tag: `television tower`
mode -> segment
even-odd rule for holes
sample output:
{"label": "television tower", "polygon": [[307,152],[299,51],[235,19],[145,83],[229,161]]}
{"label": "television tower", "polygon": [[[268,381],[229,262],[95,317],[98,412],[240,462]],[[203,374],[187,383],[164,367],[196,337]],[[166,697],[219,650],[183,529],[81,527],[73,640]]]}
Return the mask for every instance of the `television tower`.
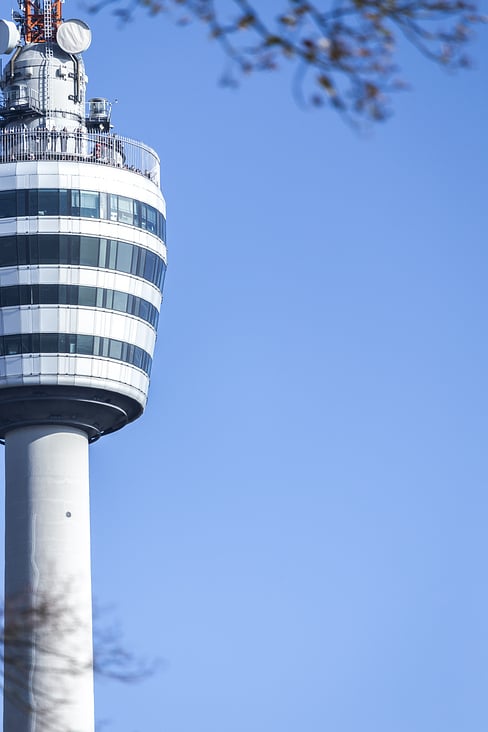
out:
{"label": "television tower", "polygon": [[5,633],[4,732],[94,732],[88,454],[89,443],[128,424],[142,414],[146,401],[166,264],[165,203],[159,187],[159,157],[150,147],[112,132],[110,103],[102,97],[85,101],[86,78],[82,55],[91,43],[91,29],[81,20],[63,20],[61,0],[21,0],[12,20],[0,20],[0,53],[10,55],[1,76],[0,121],[0,437],[6,448]]}

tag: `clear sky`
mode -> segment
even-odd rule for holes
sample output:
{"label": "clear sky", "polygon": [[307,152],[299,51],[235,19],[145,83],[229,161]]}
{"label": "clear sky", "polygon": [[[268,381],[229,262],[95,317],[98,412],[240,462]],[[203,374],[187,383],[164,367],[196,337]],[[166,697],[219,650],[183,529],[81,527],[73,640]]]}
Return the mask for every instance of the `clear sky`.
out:
{"label": "clear sky", "polygon": [[396,97],[396,116],[364,137],[353,133],[332,111],[305,112],[292,100],[289,73],[252,77],[236,92],[217,86],[224,60],[201,28],[176,28],[168,21],[143,17],[119,30],[108,12],[89,18],[73,1],[65,6],[65,17],[84,17],[93,28],[93,45],[85,55],[90,95],[118,99],[113,118],[116,132],[150,143],[161,155],[168,210],[169,265],[148,408],[142,420],[91,447],[91,475],[94,594],[101,605],[111,605],[130,649],[163,660],[160,672],[140,686],[97,685],[97,717],[106,732],[486,732],[488,672],[488,522],[487,173],[486,30],[472,49],[478,65],[473,71],[450,76],[403,48],[404,73],[415,88]]}

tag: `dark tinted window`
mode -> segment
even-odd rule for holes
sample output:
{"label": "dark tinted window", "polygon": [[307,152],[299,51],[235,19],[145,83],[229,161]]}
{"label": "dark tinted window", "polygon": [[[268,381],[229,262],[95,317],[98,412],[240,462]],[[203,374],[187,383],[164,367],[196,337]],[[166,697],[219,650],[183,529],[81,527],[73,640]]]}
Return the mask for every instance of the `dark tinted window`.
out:
{"label": "dark tinted window", "polygon": [[77,353],[81,354],[90,355],[93,353],[94,337],[89,335],[77,335]]}
{"label": "dark tinted window", "polygon": [[38,197],[38,215],[59,215],[60,208],[59,201],[59,195],[60,191],[57,189],[40,189]]}
{"label": "dark tinted window", "polygon": [[99,265],[99,240],[94,237],[80,236],[80,265],[98,267]]}
{"label": "dark tinted window", "polygon": [[59,236],[55,235],[43,235],[40,240],[39,253],[39,263],[41,264],[54,262],[57,258],[59,261]]}
{"label": "dark tinted window", "polygon": [[17,265],[17,256],[16,237],[12,236],[2,237],[0,240],[0,260],[3,266],[13,266]]}
{"label": "dark tinted window", "polygon": [[4,218],[16,215],[16,191],[0,191],[0,217]]}
{"label": "dark tinted window", "polygon": [[97,289],[94,287],[83,286],[78,288],[79,292],[78,303],[81,306],[96,307]]}

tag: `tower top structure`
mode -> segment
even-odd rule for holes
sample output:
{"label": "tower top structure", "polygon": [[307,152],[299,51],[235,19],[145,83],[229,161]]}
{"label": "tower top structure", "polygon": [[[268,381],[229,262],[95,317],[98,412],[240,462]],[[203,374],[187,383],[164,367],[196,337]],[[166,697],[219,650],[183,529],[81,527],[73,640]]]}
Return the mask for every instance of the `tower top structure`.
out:
{"label": "tower top structure", "polygon": [[165,203],[159,187],[159,157],[150,147],[112,132],[110,101],[100,96],[86,101],[87,78],[82,55],[91,43],[91,30],[82,20],[62,20],[62,0],[21,0],[12,20],[0,20],[0,53],[11,54],[0,80],[0,269],[3,275],[0,301],[0,440],[14,425],[55,423],[81,427],[92,440],[137,418],[145,408],[166,264]]}

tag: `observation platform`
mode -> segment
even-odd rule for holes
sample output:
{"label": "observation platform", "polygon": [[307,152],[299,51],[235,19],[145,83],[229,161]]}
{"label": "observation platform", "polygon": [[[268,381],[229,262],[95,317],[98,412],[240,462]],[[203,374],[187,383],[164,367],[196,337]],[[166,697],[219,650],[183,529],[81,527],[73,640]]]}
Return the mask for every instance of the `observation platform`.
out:
{"label": "observation platform", "polygon": [[127,170],[141,175],[160,187],[160,160],[155,151],[143,143],[115,134],[87,131],[82,128],[73,131],[44,128],[19,128],[0,129],[0,164],[27,161],[57,161],[84,162]]}

